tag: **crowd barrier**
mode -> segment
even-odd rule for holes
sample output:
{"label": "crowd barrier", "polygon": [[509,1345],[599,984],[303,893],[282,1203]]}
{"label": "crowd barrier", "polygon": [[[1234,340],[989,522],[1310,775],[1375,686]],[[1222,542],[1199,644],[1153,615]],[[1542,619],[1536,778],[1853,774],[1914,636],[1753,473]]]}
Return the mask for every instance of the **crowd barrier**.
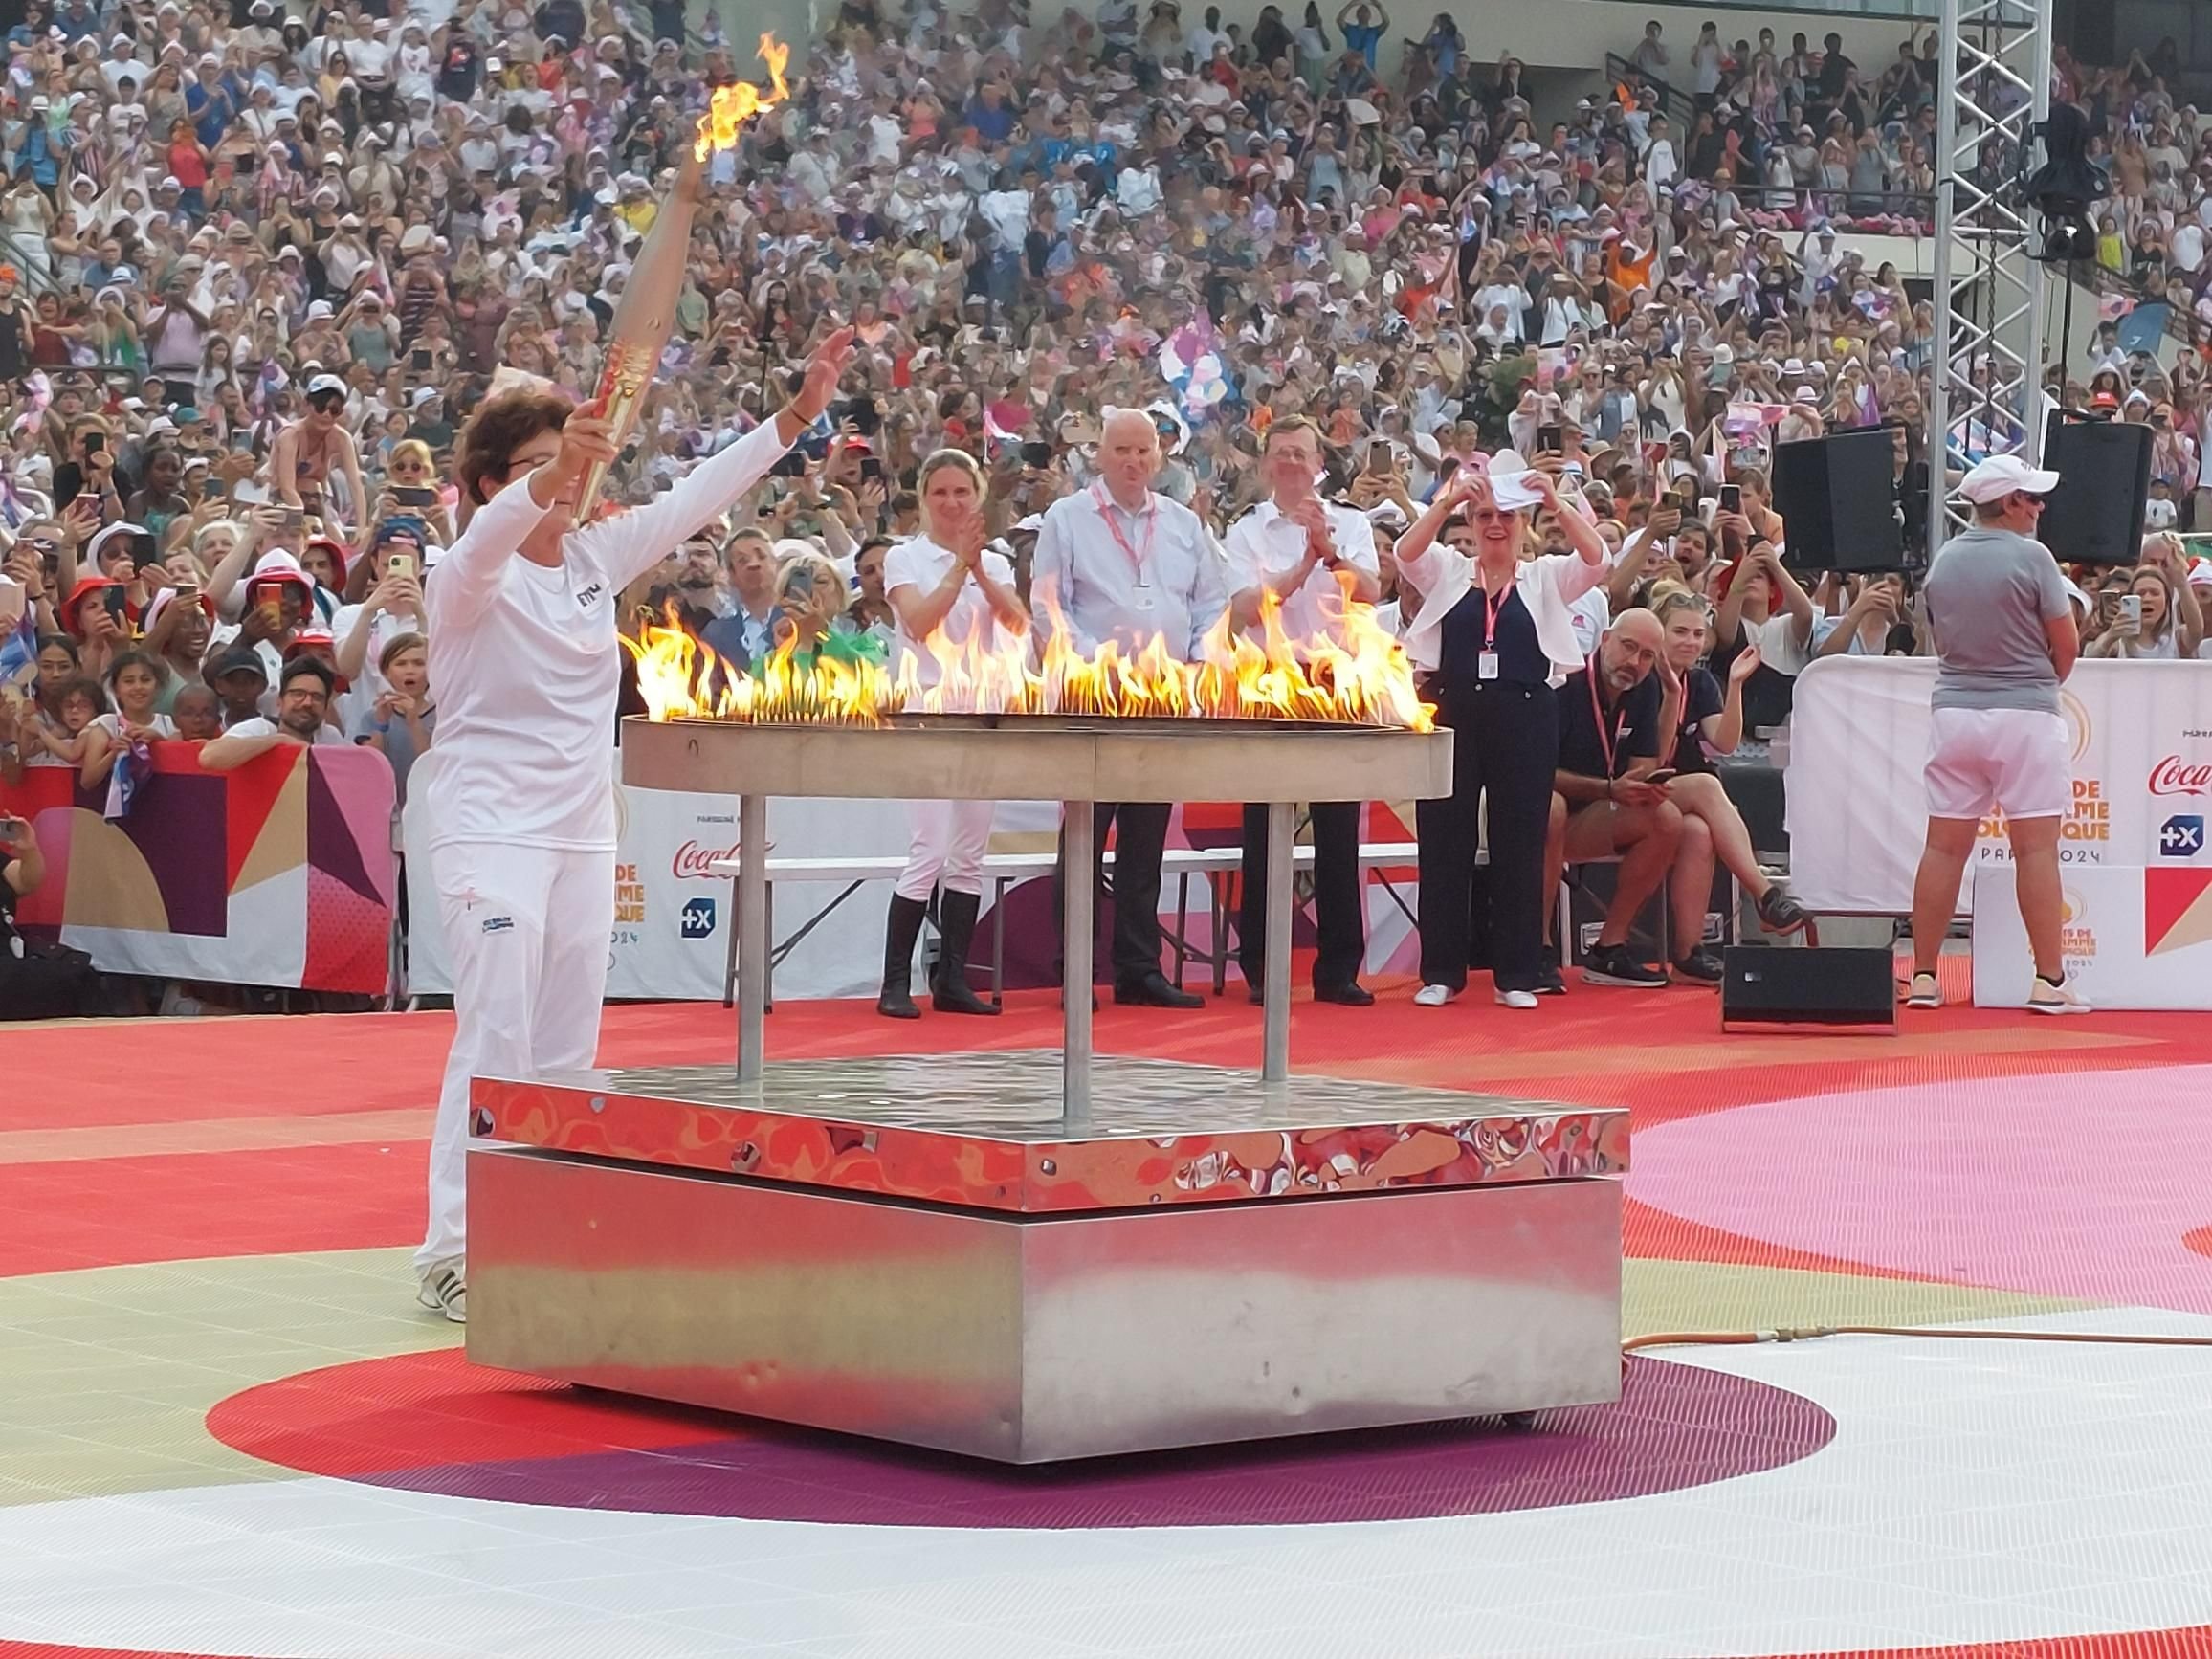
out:
{"label": "crowd barrier", "polygon": [[387,986],[396,880],[391,847],[394,777],[383,755],[357,746],[280,747],[227,774],[203,771],[191,743],[161,742],[125,815],[112,823],[101,815],[108,789],[81,790],[73,767],[29,767],[16,786],[0,785],[0,809],[30,820],[48,868],[43,885],[18,901],[17,918],[26,932],[85,951],[100,971],[177,980],[380,995]]}
{"label": "crowd barrier", "polygon": [[[710,868],[736,851],[736,797],[618,787],[617,916],[609,949],[609,998],[723,1001],[733,896],[731,880]],[[890,879],[852,880],[842,873],[830,879],[777,879],[775,933],[791,947],[775,962],[775,990],[784,999],[874,996],[879,985]],[[776,799],[769,803],[770,855],[896,865],[910,844],[907,808],[900,801]],[[986,896],[985,939],[996,933],[1005,907],[1005,984],[1014,988],[1050,983],[1053,940],[1049,873]],[[435,889],[428,858],[407,860],[410,918],[406,989],[415,995],[449,993],[451,973],[438,929]],[[1418,950],[1408,917],[1378,876],[1368,885],[1369,970],[1411,971]],[[1051,852],[1056,841],[1059,807],[1050,802],[1005,802],[996,810],[991,850],[998,853]],[[1234,845],[1240,832],[1240,807],[1197,806],[1180,808],[1170,833],[1170,848]],[[1410,842],[1411,807],[1369,807],[1366,840]],[[1210,917],[1193,905],[1183,921],[1194,955],[1211,949]],[[1161,915],[1173,924],[1178,883],[1162,883]],[[1299,939],[1310,943],[1309,923],[1301,917]]]}
{"label": "crowd barrier", "polygon": [[[1927,806],[1924,778],[1936,665],[1931,659],[1843,657],[1816,661],[1797,681],[1785,780],[1793,893],[1810,909],[1826,913],[1910,914],[1914,873],[1925,839]],[[2212,661],[2091,661],[2080,662],[2060,693],[2072,763],[2073,800],[2061,833],[2064,865],[2159,868],[2210,865],[2205,822],[2212,813]],[[1993,819],[1982,826],[1977,864],[2004,863],[2009,856],[2001,823]],[[1971,908],[1975,882],[1968,880],[1960,903]]]}

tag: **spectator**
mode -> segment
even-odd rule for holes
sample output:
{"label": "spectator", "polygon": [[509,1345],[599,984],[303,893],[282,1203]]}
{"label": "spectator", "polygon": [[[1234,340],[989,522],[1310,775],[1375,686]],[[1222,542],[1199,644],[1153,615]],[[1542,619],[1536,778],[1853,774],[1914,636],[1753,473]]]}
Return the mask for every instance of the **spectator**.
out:
{"label": "spectator", "polygon": [[328,666],[314,656],[300,655],[283,665],[276,696],[277,711],[274,719],[256,715],[228,723],[222,736],[206,744],[200,752],[201,766],[213,771],[230,771],[279,746],[343,743],[345,740],[326,722],[336,680]]}
{"label": "spectator", "polygon": [[[1613,895],[1595,945],[1584,960],[1583,978],[1592,984],[1637,987],[1666,984],[1669,973],[1637,961],[1628,934],[1642,907],[1674,866],[1685,832],[1684,814],[1651,775],[1658,770],[1666,732],[1661,684],[1653,673],[1662,658],[1665,633],[1650,611],[1633,608],[1615,620],[1594,658],[1559,687],[1559,753],[1546,852],[1547,877],[1541,892],[1556,891],[1563,863],[1619,856]],[[1673,964],[1676,974],[1703,983],[1718,982],[1694,948]],[[1711,886],[1711,837],[1701,823],[1694,836],[1703,846],[1688,862],[1704,866],[1706,892]],[[1698,944],[1694,936],[1677,946]]]}

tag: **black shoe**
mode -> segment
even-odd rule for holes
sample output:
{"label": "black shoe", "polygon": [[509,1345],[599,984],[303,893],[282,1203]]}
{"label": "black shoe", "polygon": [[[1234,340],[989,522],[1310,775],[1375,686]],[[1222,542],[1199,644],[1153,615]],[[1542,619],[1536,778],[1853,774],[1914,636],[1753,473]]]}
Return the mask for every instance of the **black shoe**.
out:
{"label": "black shoe", "polygon": [[1372,1006],[1376,1000],[1373,994],[1355,981],[1338,985],[1315,987],[1314,998],[1315,1002],[1360,1007]]}
{"label": "black shoe", "polygon": [[1567,990],[1561,968],[1557,962],[1547,962],[1539,969],[1535,982],[1529,988],[1537,996],[1564,996]]}
{"label": "black shoe", "polygon": [[895,894],[891,899],[887,922],[883,979],[876,1008],[880,1016],[905,1020],[919,1019],[919,1012],[910,994],[914,951],[927,909],[925,903]]}
{"label": "black shoe", "polygon": [[1757,902],[1757,913],[1763,927],[1770,933],[1786,936],[1804,930],[1811,918],[1809,913],[1779,885],[1770,885],[1767,891]]}
{"label": "black shoe", "polygon": [[1263,987],[1257,983],[1248,982],[1248,1003],[1253,1006],[1264,1006],[1265,999]]}
{"label": "black shoe", "polygon": [[1666,972],[1638,961],[1625,944],[1607,945],[1600,944],[1585,957],[1582,977],[1590,984],[1638,988],[1665,986],[1670,981]]}
{"label": "black shoe", "polygon": [[1671,967],[1671,977],[1676,980],[1706,985],[1716,985],[1721,982],[1724,972],[1722,959],[1701,945],[1685,957],[1676,961]]}
{"label": "black shoe", "polygon": [[1116,984],[1113,1000],[1118,1005],[1182,1009],[1196,1009],[1205,1006],[1204,997],[1178,989],[1157,971],[1135,983]]}
{"label": "black shoe", "polygon": [[940,949],[932,983],[932,1005],[936,1011],[972,1015],[995,1016],[1002,1010],[977,995],[967,979],[967,960],[980,904],[979,896],[947,889],[941,893],[940,900]]}

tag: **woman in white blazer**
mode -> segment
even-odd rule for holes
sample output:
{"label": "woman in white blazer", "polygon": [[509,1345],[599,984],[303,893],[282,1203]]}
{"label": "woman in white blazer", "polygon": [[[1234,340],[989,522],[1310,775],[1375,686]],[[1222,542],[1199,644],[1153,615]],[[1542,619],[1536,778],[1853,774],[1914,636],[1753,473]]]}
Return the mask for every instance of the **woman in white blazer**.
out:
{"label": "woman in white blazer", "polygon": [[[1562,989],[1557,964],[1542,962],[1543,854],[1559,741],[1554,688],[1582,664],[1568,606],[1604,580],[1609,556],[1596,526],[1579,503],[1560,498],[1547,473],[1531,470],[1510,450],[1494,456],[1489,475],[1462,469],[1395,547],[1402,578],[1423,595],[1419,613],[1404,643],[1442,724],[1455,732],[1453,787],[1450,796],[1416,804],[1423,984],[1416,1005],[1441,1006],[1465,989],[1470,945],[1471,878],[1487,792],[1489,946],[1496,1003],[1515,1008],[1535,1007],[1537,992]],[[1528,512],[1500,508],[1492,479],[1519,484],[1558,517],[1573,553],[1533,557]]]}

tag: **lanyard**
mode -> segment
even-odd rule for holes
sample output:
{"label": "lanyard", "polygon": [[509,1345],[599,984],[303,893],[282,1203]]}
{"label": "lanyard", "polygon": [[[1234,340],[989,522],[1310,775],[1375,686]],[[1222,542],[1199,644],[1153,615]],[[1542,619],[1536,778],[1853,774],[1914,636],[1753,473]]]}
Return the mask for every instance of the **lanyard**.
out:
{"label": "lanyard", "polygon": [[1616,709],[1611,731],[1606,730],[1597,686],[1598,667],[1593,661],[1586,670],[1595,724],[1604,754],[1608,781],[1614,776],[1614,757],[1621,727],[1626,713],[1625,703]]}
{"label": "lanyard", "polygon": [[1504,606],[1513,597],[1517,586],[1515,580],[1510,579],[1501,588],[1494,601],[1476,582],[1476,590],[1481,596],[1485,611],[1485,630],[1481,649],[1487,653],[1495,652],[1497,626]]}
{"label": "lanyard", "polygon": [[1142,544],[1141,549],[1132,545],[1117,521],[1114,507],[1103,486],[1095,484],[1093,488],[1094,500],[1111,535],[1132,564],[1137,587],[1150,586],[1146,567],[1152,546],[1157,516],[1157,498],[1147,492],[1147,504],[1144,516]]}

